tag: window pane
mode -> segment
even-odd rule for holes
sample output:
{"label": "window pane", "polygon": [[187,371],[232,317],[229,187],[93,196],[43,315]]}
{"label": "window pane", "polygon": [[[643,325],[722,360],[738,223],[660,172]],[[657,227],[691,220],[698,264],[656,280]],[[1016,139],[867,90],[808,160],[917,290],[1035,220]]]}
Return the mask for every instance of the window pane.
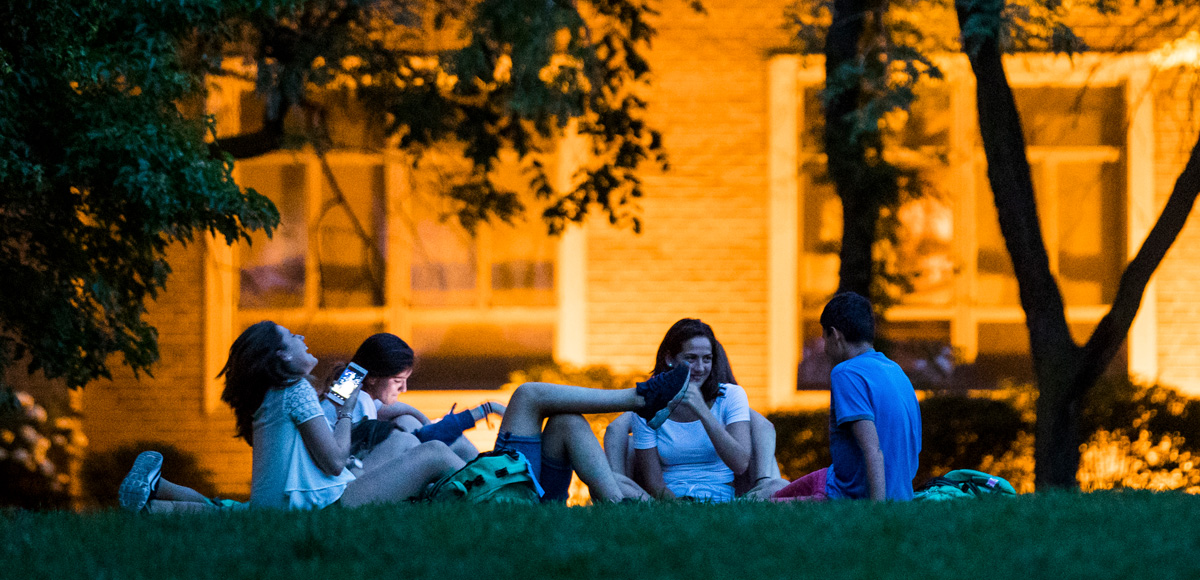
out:
{"label": "window pane", "polygon": [[554,240],[548,235],[545,224],[536,216],[531,216],[524,221],[512,225],[499,223],[491,228],[491,265],[492,303],[496,305],[546,306],[554,304],[554,267],[556,255]]}
{"label": "window pane", "polygon": [[1058,166],[1059,224],[1059,279],[1067,305],[1094,305],[1111,303],[1116,291],[1124,256],[1124,208],[1121,195],[1124,185],[1123,173],[1118,163],[1063,163]]}
{"label": "window pane", "polygon": [[330,165],[338,187],[333,188],[326,176],[322,174],[322,206],[317,229],[319,253],[317,259],[320,276],[320,306],[326,308],[381,306],[384,300],[383,225],[385,214],[384,168],[377,164],[358,164],[342,163]]}
{"label": "window pane", "polygon": [[1121,87],[1034,87],[1014,89],[1014,94],[1021,117],[1027,143],[1036,146],[1120,146],[1124,144],[1126,125],[1124,114],[1123,91]]}
{"label": "window pane", "polygon": [[[896,249],[896,265],[899,272],[908,276],[914,291],[903,296],[901,302],[905,304],[936,305],[950,304],[954,294],[956,262],[955,258],[953,209],[949,204],[948,198],[936,191],[927,191],[925,196],[905,203],[897,212],[901,225],[899,233],[899,245]],[[944,183],[945,175],[942,171],[926,170],[925,176],[930,185]]]}
{"label": "window pane", "polygon": [[931,147],[941,148],[949,145],[950,130],[953,119],[949,86],[941,82],[922,82],[916,89],[916,96],[906,120],[896,133],[888,138],[887,146],[915,149]]}
{"label": "window pane", "polygon": [[977,269],[976,302],[982,305],[1020,305],[1017,283],[1010,259],[1000,228],[993,195],[986,174],[986,163],[981,161],[975,168],[977,197],[975,226],[977,245]]}
{"label": "window pane", "polygon": [[801,149],[806,152],[815,153],[824,150],[823,142],[824,120],[823,106],[820,99],[821,86],[807,86],[802,89],[802,101],[801,105],[803,117],[803,126],[800,137]]}
{"label": "window pane", "polygon": [[411,277],[414,305],[429,306],[471,305],[478,303],[476,240],[462,228],[453,212],[453,206],[441,193],[450,186],[445,177],[453,171],[440,165],[441,157],[430,156],[428,169],[423,166],[414,176],[411,209],[412,236]]}
{"label": "window pane", "polygon": [[801,241],[801,285],[802,302],[805,308],[820,308],[836,290],[838,285],[839,254],[842,235],[842,207],[833,187],[826,179],[824,165],[816,163],[805,164],[800,177],[803,197],[801,222],[803,226],[803,235]]}
{"label": "window pane", "polygon": [[272,238],[268,239],[261,231],[251,235],[252,244],[241,244],[240,262],[241,266],[239,304],[240,308],[286,308],[299,307],[304,304],[305,274],[305,261],[308,245],[305,169],[303,165],[240,161],[240,185],[254,189],[272,200],[280,212],[281,221]]}

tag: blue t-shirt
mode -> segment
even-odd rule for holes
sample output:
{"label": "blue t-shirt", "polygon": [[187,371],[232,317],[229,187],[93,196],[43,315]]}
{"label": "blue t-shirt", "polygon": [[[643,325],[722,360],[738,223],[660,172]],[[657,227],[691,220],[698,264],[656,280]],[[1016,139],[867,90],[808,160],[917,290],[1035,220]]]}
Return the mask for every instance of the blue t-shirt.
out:
{"label": "blue t-shirt", "polygon": [[872,350],[836,365],[831,372],[830,445],[833,462],[827,474],[826,494],[831,498],[869,498],[869,485],[864,457],[850,428],[850,423],[860,420],[874,421],[884,459],[887,499],[905,501],[913,498],[912,480],[916,474],[922,438],[920,410],[911,382],[898,365],[877,351]]}

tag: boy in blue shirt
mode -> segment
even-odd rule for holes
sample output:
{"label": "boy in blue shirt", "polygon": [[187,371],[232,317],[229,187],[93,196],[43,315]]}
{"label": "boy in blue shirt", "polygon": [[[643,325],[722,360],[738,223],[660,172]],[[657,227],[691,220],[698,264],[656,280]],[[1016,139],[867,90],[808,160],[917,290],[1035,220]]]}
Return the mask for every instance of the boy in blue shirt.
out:
{"label": "boy in blue shirt", "polygon": [[762,486],[754,495],[780,501],[835,499],[911,500],[913,496],[912,481],[916,474],[922,436],[920,410],[911,382],[898,365],[873,348],[875,329],[873,311],[869,301],[855,292],[837,294],[826,306],[820,318],[826,354],[831,359],[830,445],[832,465],[790,483],[780,480]]}

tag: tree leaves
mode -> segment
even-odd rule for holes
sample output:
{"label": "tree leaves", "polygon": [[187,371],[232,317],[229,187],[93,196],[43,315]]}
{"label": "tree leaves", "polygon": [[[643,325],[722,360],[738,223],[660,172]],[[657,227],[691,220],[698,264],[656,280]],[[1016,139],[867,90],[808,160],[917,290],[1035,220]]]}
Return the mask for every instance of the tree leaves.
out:
{"label": "tree leaves", "polygon": [[210,155],[203,138],[213,131],[212,118],[186,118],[176,104],[201,90],[200,76],[181,66],[177,54],[180,39],[196,27],[210,25],[220,14],[219,2],[122,2],[78,1],[11,5],[4,15],[8,27],[0,32],[0,50],[11,67],[0,67],[0,274],[7,282],[0,308],[5,363],[30,354],[30,371],[40,370],[74,388],[110,374],[110,355],[118,353],[135,372],[148,371],[157,358],[157,332],[144,320],[145,302],[163,288],[170,271],[165,254],[171,243],[191,241],[197,231],[210,231],[231,240],[248,237],[247,230],[273,228],[279,216],[268,200],[233,184],[229,159]]}

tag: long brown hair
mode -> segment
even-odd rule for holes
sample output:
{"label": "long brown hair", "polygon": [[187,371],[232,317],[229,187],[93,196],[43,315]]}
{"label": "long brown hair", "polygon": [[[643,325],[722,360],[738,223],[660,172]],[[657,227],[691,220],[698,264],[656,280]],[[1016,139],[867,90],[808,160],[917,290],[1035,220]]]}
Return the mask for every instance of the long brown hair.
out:
{"label": "long brown hair", "polygon": [[282,388],[304,376],[289,365],[279,354],[283,347],[283,339],[275,322],[261,321],[249,327],[239,335],[230,348],[228,360],[217,377],[225,378],[225,386],[220,398],[233,409],[236,419],[236,436],[240,437],[253,447],[253,417],[261,405],[268,390]]}

